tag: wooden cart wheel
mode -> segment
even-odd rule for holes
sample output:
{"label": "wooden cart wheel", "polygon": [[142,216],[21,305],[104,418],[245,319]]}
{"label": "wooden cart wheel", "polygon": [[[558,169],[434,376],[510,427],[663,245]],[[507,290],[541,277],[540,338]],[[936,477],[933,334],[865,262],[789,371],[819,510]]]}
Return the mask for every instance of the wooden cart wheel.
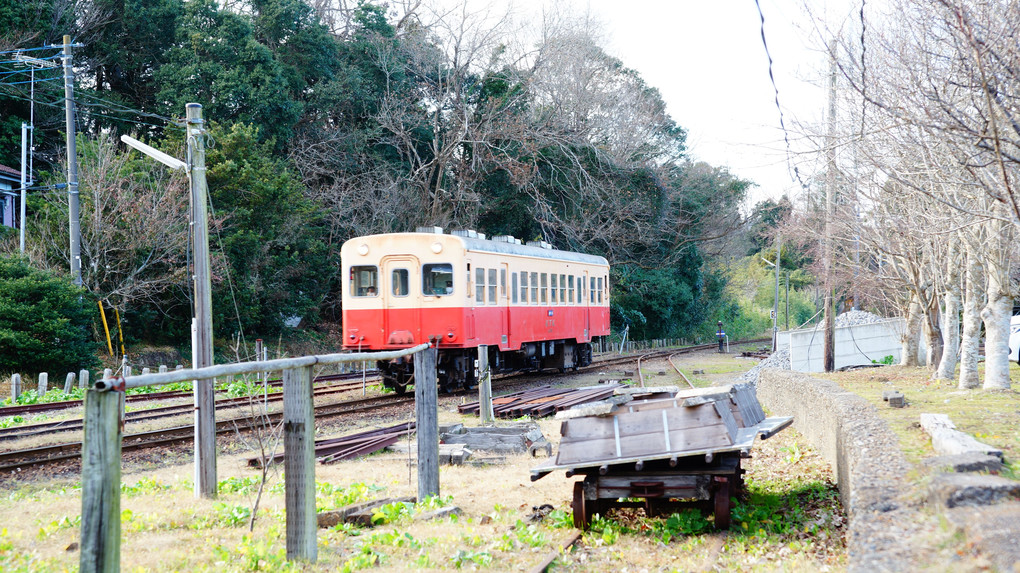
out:
{"label": "wooden cart wheel", "polygon": [[583,482],[575,482],[573,496],[573,501],[572,505],[573,513],[573,522],[575,527],[582,530],[587,530],[591,519],[591,515],[588,510],[587,503],[584,496],[584,489]]}
{"label": "wooden cart wheel", "polygon": [[729,478],[721,476],[715,476],[716,486],[714,497],[714,520],[716,529],[728,529],[730,524],[730,500],[731,484]]}

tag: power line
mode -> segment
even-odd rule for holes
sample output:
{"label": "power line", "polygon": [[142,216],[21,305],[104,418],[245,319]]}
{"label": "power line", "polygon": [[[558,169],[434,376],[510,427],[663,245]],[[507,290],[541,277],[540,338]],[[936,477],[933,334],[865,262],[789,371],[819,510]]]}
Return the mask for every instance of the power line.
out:
{"label": "power line", "polygon": [[765,32],[765,18],[760,5],[759,0],[754,0],[760,17],[761,23],[760,27],[763,46],[768,60],[768,71],[770,79],[774,89],[775,97],[775,102],[779,115],[779,120],[781,128],[783,132],[786,145],[788,167],[792,169],[793,173],[803,189],[808,188],[801,178],[798,167],[792,163],[792,150],[788,131],[785,125],[784,114],[779,99],[779,91],[774,77],[773,68],[773,60],[767,44]]}
{"label": "power line", "polygon": [[[44,50],[61,49],[63,46],[42,46],[44,47],[32,48],[20,48],[12,50],[0,51],[0,55],[11,54],[15,54],[23,52],[35,51]],[[53,56],[58,58],[59,56]]]}

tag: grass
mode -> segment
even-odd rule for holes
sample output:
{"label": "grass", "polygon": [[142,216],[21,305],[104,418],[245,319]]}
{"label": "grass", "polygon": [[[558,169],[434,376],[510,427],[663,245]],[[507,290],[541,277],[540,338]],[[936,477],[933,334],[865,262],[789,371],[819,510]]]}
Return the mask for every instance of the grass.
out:
{"label": "grass", "polygon": [[[813,376],[831,379],[845,389],[863,397],[876,406],[880,416],[888,423],[899,439],[903,450],[909,461],[916,463],[922,459],[936,455],[931,446],[930,436],[919,426],[920,413],[946,414],[959,430],[972,435],[981,442],[1002,450],[1010,472],[1016,473],[1016,463],[1020,458],[1020,393],[1012,390],[985,391],[981,389],[958,390],[955,381],[932,380],[927,368],[910,368],[898,366],[885,367]],[[881,398],[884,391],[897,390],[903,393],[908,404],[905,408],[892,408]],[[1020,366],[1011,364],[1011,378],[1020,378]]]}
{"label": "grass", "polygon": [[[191,464],[126,467],[121,490],[122,563],[133,571],[299,571],[530,570],[573,534],[570,500],[574,480],[558,472],[532,483],[529,470],[543,461],[523,455],[507,457],[505,463],[480,466],[442,466],[440,476],[442,497],[417,503],[384,505],[374,514],[374,528],[345,524],[318,531],[318,557],[316,565],[293,564],[286,560],[285,490],[281,467],[273,467],[251,532],[247,526],[259,487],[258,472],[245,464],[248,454],[220,455],[217,500],[196,499],[192,493]],[[764,569],[795,571],[843,570],[846,565],[844,520],[826,463],[791,429],[756,445],[751,460],[746,460],[748,495],[737,501],[730,532],[715,532],[710,519],[695,510],[650,519],[640,510],[619,510],[598,518],[575,549],[556,559],[555,571],[679,571],[702,570],[753,571]],[[60,571],[77,569],[78,551],[68,548],[79,541],[80,487],[74,480],[44,482],[0,490],[0,522],[8,529],[0,534],[0,571]],[[316,506],[320,512],[371,499],[416,495],[415,467],[408,467],[406,454],[380,454],[358,460],[316,467]],[[712,358],[711,376],[748,368],[749,362],[722,355]],[[440,409],[440,423],[477,424],[477,420],[457,415],[453,398]],[[463,513],[426,522],[421,514],[452,505]],[[555,443],[559,438],[559,421],[538,420],[545,436]],[[542,519],[534,509],[548,503],[555,509]],[[666,362],[650,369],[655,372],[669,368]],[[578,380],[578,385],[592,385],[592,380]]]}

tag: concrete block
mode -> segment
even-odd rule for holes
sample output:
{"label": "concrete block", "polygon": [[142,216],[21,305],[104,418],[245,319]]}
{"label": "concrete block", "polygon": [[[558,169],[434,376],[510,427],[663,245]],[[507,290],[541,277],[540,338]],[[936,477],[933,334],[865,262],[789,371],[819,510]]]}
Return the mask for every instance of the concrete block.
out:
{"label": "concrete block", "polygon": [[414,518],[415,521],[427,521],[446,518],[455,515],[459,516],[463,514],[462,509],[456,506],[452,506],[435,510],[417,515]]}
{"label": "concrete block", "polygon": [[366,514],[368,517],[368,525],[371,525],[371,510],[384,505],[397,502],[412,503],[416,502],[416,497],[399,497],[397,498],[386,498],[379,500],[375,500],[349,505],[339,509],[320,512],[317,515],[317,524],[319,528],[327,528],[332,527],[342,522],[357,522],[364,521]]}
{"label": "concrete block", "polygon": [[1003,462],[999,457],[978,452],[967,452],[958,454],[939,456],[923,460],[923,465],[941,472],[955,472],[959,473],[978,472],[999,473],[1003,468]]}
{"label": "concrete block", "polygon": [[1012,480],[997,476],[977,474],[943,474],[936,475],[929,487],[929,498],[936,505],[949,508],[964,506],[972,506],[979,507],[1003,502],[1020,500],[1020,483]]}
{"label": "concrete block", "polygon": [[902,408],[906,405],[906,401],[904,395],[898,391],[885,391],[883,394],[883,400],[887,401],[890,407]]}

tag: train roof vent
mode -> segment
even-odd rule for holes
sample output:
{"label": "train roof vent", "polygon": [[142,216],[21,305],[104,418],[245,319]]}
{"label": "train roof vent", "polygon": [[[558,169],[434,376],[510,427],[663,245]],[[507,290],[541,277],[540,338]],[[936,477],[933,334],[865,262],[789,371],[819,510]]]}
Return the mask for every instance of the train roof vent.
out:
{"label": "train roof vent", "polygon": [[541,248],[546,249],[552,250],[552,245],[544,241],[530,241],[526,244],[529,246],[533,246]]}
{"label": "train roof vent", "polygon": [[497,235],[491,239],[496,242],[501,242],[513,244],[520,244],[520,241],[511,235]]}
{"label": "train roof vent", "polygon": [[443,234],[443,228],[436,226],[431,226],[427,227],[417,227],[415,231],[418,233],[439,234]]}
{"label": "train roof vent", "polygon": [[[473,230],[454,230],[451,234],[455,236],[470,238],[479,238],[479,234]],[[483,234],[480,238],[484,238]]]}

